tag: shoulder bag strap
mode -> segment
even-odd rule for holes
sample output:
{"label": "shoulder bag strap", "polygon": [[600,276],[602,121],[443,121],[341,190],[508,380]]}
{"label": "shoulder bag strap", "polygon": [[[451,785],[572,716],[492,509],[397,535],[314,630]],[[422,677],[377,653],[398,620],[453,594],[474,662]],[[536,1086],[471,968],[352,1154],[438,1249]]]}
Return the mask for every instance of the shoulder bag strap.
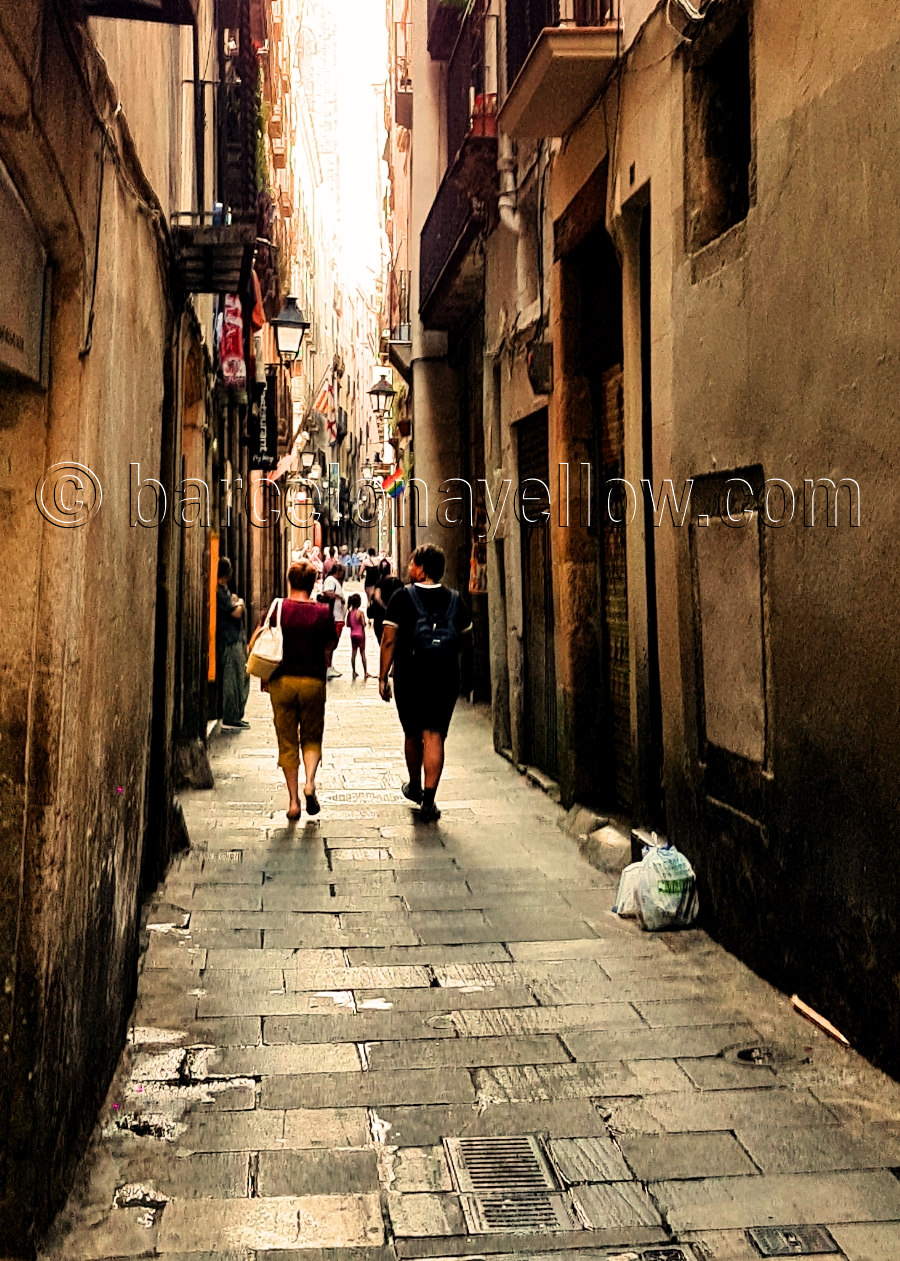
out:
{"label": "shoulder bag strap", "polygon": [[264,628],[270,628],[272,615],[277,605],[278,611],[278,622],[277,624],[280,630],[281,600],[275,599],[270,606],[264,623]]}
{"label": "shoulder bag strap", "polygon": [[419,617],[428,617],[427,613],[415,585],[411,583],[406,588],[409,593],[415,609]]}

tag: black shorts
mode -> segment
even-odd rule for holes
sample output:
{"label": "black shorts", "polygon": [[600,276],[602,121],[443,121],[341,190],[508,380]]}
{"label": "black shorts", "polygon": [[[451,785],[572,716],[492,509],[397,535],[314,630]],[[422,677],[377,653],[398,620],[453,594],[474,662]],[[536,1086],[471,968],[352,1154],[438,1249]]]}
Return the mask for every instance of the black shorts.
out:
{"label": "black shorts", "polygon": [[400,722],[407,737],[416,737],[427,731],[436,732],[446,738],[460,689],[460,677],[457,673],[426,681],[404,673],[394,678],[394,693]]}

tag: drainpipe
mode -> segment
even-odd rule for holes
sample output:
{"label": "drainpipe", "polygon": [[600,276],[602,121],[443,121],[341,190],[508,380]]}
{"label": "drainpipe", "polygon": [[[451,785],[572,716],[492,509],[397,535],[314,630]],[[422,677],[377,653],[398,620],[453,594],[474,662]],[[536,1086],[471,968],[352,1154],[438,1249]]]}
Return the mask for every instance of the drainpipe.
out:
{"label": "drainpipe", "polygon": [[[517,207],[517,162],[514,154],[512,141],[508,135],[500,131],[498,145],[499,196],[498,208],[501,221],[507,229],[518,235],[520,230],[521,222]],[[485,89],[487,93],[493,93],[495,101],[499,101],[500,14],[499,9],[499,0],[491,0],[486,18],[485,35]]]}

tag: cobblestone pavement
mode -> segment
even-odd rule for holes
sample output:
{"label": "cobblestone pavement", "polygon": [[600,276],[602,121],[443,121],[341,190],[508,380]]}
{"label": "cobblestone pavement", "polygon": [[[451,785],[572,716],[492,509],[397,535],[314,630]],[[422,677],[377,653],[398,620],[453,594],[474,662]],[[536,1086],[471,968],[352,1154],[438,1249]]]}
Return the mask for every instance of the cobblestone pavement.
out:
{"label": "cobblestone pavement", "polygon": [[[900,1088],[795,1015],[786,1001],[698,931],[652,936],[610,914],[615,882],[587,865],[558,826],[560,809],[492,752],[487,718],[460,705],[451,734],[439,826],[417,828],[399,794],[401,741],[395,713],[379,701],[375,683],[351,685],[346,639],[337,661],[345,674],[331,685],[320,817],[289,829],[266,697],[253,692],[249,730],[214,740],[215,790],[183,798],[193,848],[176,863],[151,911],[130,1041],[71,1199],[42,1256],[75,1261],[160,1255],[171,1261],[246,1261],[269,1256],[298,1261],[501,1255],[667,1261],[755,1261],[761,1254],[746,1228],[823,1226],[817,1253],[856,1261],[898,1261],[900,1246]],[[469,1159],[454,1176],[443,1140],[539,1134],[539,1143],[462,1145]],[[761,1063],[740,1058],[747,1047],[769,1048]]]}

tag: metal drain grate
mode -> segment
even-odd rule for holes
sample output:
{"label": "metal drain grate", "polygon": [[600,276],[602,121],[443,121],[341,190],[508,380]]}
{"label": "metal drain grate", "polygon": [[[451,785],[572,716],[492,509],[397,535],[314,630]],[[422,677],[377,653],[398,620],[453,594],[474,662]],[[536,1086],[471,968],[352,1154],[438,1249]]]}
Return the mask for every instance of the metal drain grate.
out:
{"label": "metal drain grate", "polygon": [[640,1261],[696,1261],[695,1253],[679,1246],[667,1246],[643,1250],[640,1254]]}
{"label": "metal drain grate", "polygon": [[823,1226],[797,1225],[793,1226],[752,1228],[746,1232],[763,1257],[778,1257],[837,1253],[839,1249],[831,1235]]}
{"label": "metal drain grate", "polygon": [[443,1142],[452,1173],[458,1190],[479,1195],[505,1195],[558,1190],[558,1184],[535,1135],[516,1135],[467,1138],[445,1138]]}
{"label": "metal drain grate", "polygon": [[469,1234],[524,1234],[580,1230],[581,1226],[574,1218],[565,1197],[561,1193],[532,1192],[524,1194],[477,1196],[464,1194],[459,1197]]}
{"label": "metal drain grate", "polygon": [[558,1191],[558,1182],[535,1134],[470,1138],[444,1138],[443,1143],[456,1187],[461,1193],[460,1200],[469,1234],[514,1234],[569,1231],[581,1229],[565,1196]]}

